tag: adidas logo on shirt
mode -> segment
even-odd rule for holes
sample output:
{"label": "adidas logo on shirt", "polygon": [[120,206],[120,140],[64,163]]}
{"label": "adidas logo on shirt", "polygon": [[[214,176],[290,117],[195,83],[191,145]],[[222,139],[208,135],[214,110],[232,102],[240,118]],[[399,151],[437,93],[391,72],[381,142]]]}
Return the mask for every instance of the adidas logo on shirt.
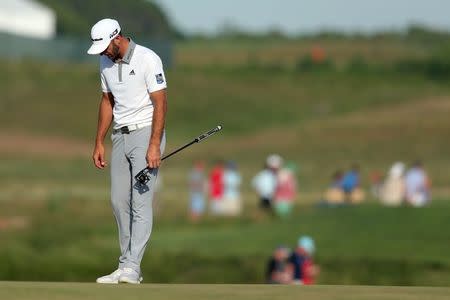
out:
{"label": "adidas logo on shirt", "polygon": [[131,70],[129,74],[130,75],[135,75],[135,74],[134,70]]}

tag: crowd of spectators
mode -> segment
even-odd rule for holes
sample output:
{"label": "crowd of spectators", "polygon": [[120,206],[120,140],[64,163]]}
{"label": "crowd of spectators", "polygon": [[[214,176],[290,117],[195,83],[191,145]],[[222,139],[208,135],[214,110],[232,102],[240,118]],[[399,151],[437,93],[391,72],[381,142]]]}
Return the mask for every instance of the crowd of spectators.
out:
{"label": "crowd of spectators", "polygon": [[206,174],[204,161],[199,161],[195,162],[188,176],[190,195],[190,216],[192,221],[197,221],[205,214],[209,203],[209,211],[212,215],[221,216],[236,216],[240,215],[242,208],[240,190],[240,186],[242,182],[241,176],[237,168],[237,164],[232,161],[224,162],[220,160],[215,162],[209,174]]}
{"label": "crowd of spectators", "polygon": [[[239,216],[243,210],[243,206],[241,194],[242,177],[235,162],[218,160],[211,166],[207,173],[204,161],[195,161],[189,174],[190,206],[190,216],[193,221],[197,221],[206,213],[216,216]],[[280,218],[289,217],[292,213],[298,190],[296,165],[292,162],[285,162],[279,154],[271,154],[266,158],[263,168],[251,178],[250,184],[257,197],[258,205],[262,211]],[[404,163],[400,162],[394,163],[385,176],[380,172],[371,172],[370,177],[371,187],[370,192],[373,198],[378,199],[383,205],[390,206],[408,205],[418,207],[428,204],[431,199],[431,182],[420,161],[416,161],[407,169]],[[336,170],[333,174],[330,183],[321,197],[318,206],[323,207],[330,207],[352,205],[361,203],[366,199],[367,194],[362,186],[360,168],[358,164],[352,164],[347,171]]]}
{"label": "crowd of spectators", "polygon": [[252,186],[259,197],[259,202],[262,209],[273,213],[282,218],[290,215],[292,210],[297,192],[296,167],[294,163],[290,162],[284,164],[282,157],[276,154],[271,154],[267,158],[263,169],[252,178]]}
{"label": "crowd of spectators", "polygon": [[[383,205],[390,206],[408,205],[416,207],[420,207],[428,204],[431,200],[431,182],[428,175],[420,161],[416,161],[407,169],[405,164],[401,162],[397,162],[393,164],[385,175],[378,171],[372,172],[370,176],[372,197],[380,201]],[[361,179],[358,165],[354,164],[347,172],[337,171],[333,174],[331,183],[325,191],[318,206],[325,206],[329,207],[360,203],[366,198],[366,194],[364,190],[361,186]]]}
{"label": "crowd of spectators", "polygon": [[359,166],[358,164],[353,164],[348,171],[344,172],[337,170],[332,176],[332,180],[329,186],[324,193],[322,201],[318,204],[326,206],[335,206],[349,204],[355,204],[359,203],[363,201],[365,197],[365,192],[361,186],[361,182]]}
{"label": "crowd of spectators", "polygon": [[[239,216],[242,212],[243,208],[240,189],[242,184],[242,177],[235,162],[218,160],[213,164],[207,173],[204,161],[195,161],[189,173],[188,178],[190,201],[190,217],[192,221],[198,221],[204,214],[208,213],[215,216]],[[284,163],[283,159],[277,154],[273,154],[268,156],[265,162],[264,168],[253,177],[251,181],[251,185],[258,196],[259,205],[262,210],[281,217],[286,217],[291,214],[297,192],[296,167],[294,163],[290,162]]]}
{"label": "crowd of spectators", "polygon": [[314,262],[315,244],[313,239],[308,236],[301,236],[298,240],[293,251],[291,251],[288,247],[281,245],[277,247],[267,263],[266,276],[266,282],[272,284],[285,284],[308,285],[314,284],[320,272],[319,266]]}
{"label": "crowd of spectators", "polygon": [[415,161],[408,170],[403,162],[395,162],[390,169],[385,179],[379,185],[374,196],[378,198],[383,205],[390,206],[409,205],[415,207],[421,207],[427,205],[431,200],[431,182],[429,177],[420,161]]}

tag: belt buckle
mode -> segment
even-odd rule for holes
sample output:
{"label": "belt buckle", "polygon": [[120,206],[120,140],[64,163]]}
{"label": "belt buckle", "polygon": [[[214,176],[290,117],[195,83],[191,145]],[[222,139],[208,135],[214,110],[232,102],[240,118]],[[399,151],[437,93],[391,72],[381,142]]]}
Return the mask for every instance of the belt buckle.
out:
{"label": "belt buckle", "polygon": [[127,127],[129,126],[124,126],[120,128],[120,132],[123,134],[129,134],[130,132],[129,128]]}

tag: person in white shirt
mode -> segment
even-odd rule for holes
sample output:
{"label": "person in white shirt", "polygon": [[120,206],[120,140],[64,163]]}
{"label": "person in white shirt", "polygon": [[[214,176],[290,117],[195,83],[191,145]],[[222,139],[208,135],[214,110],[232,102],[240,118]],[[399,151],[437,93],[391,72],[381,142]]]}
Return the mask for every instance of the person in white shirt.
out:
{"label": "person in white shirt", "polygon": [[420,161],[416,161],[412,166],[407,172],[405,176],[406,200],[409,204],[416,207],[420,207],[426,205],[430,200],[430,181]]}
{"label": "person in white shirt", "polygon": [[260,199],[260,206],[262,209],[271,211],[272,209],[274,193],[277,186],[277,171],[281,168],[283,161],[281,157],[276,154],[272,154],[267,157],[265,167],[264,169],[255,175],[252,180],[252,185],[258,195]]}
{"label": "person in white shirt", "polygon": [[[111,19],[102,19],[91,28],[92,45],[87,52],[92,55],[100,55],[100,69],[102,96],[99,109],[98,124],[93,159],[94,165],[101,170],[107,166],[104,145],[104,138],[113,123],[111,165],[111,202],[119,230],[120,254],[117,271],[97,279],[97,283],[140,283],[142,279],[140,266],[142,258],[151,234],[153,219],[152,202],[156,179],[161,162],[161,156],[165,146],[165,119],[167,108],[166,81],[161,60],[156,53],[149,49],[136,44],[129,38],[123,36],[118,21]],[[151,178],[146,185],[136,182],[135,175],[147,165],[151,170]]]}
{"label": "person in white shirt", "polygon": [[391,168],[386,179],[383,184],[380,191],[380,197],[381,203],[387,206],[397,206],[401,205],[404,200],[405,196],[405,182],[404,177],[405,165],[401,162],[396,162]]}

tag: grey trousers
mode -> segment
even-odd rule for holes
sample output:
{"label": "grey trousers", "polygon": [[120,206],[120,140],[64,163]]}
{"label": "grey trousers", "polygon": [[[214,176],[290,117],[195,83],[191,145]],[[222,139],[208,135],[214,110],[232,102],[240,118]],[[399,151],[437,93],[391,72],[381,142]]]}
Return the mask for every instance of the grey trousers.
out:
{"label": "grey trousers", "polygon": [[[120,247],[121,254],[119,258],[119,268],[131,268],[140,273],[140,266],[146,247],[151,235],[153,219],[152,202],[158,169],[153,169],[151,173],[151,180],[144,186],[136,182],[134,176],[141,170],[147,166],[146,158],[151,132],[151,125],[131,132],[129,134],[113,133],[111,137],[112,141],[111,174],[111,199],[113,211],[118,227]],[[165,133],[161,142],[161,154],[164,150],[165,146]]]}

